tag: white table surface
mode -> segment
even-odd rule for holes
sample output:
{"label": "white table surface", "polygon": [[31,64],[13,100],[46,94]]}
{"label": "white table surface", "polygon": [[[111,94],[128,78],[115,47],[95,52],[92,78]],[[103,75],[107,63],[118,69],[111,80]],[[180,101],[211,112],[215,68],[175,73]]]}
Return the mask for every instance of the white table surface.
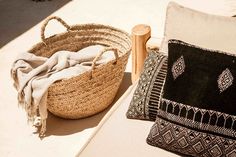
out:
{"label": "white table surface", "polygon": [[[37,135],[32,132],[32,128],[27,124],[25,112],[17,106],[16,92],[12,85],[12,81],[10,78],[10,69],[13,61],[18,53],[28,50],[31,46],[40,41],[40,28],[42,21],[38,23],[33,24],[21,34],[12,39],[4,46],[0,50],[0,156],[10,156],[8,157],[23,156],[25,157],[30,156],[74,156],[81,148],[90,136],[106,112],[106,111],[89,118],[78,120],[66,120],[50,115],[48,119],[48,125],[47,136],[41,141]],[[158,0],[132,0],[128,1],[122,0],[77,0],[69,1],[63,6],[58,8],[55,12],[48,14],[60,16],[69,24],[88,23],[99,23],[108,24],[126,30],[128,33],[134,25],[142,23],[152,26],[152,34],[158,42],[162,38],[164,28],[165,10],[169,0],[164,1]],[[0,31],[1,35],[0,40],[3,40],[5,36],[12,32],[17,31],[17,28],[26,25],[28,21],[32,20],[37,17],[37,10],[47,8],[51,5],[56,6],[58,2],[55,0],[35,3],[29,0],[22,1],[16,0],[0,0]],[[188,2],[188,0],[177,0],[182,3],[207,12],[219,14],[229,15],[230,7],[224,7],[224,1],[218,0],[200,1],[200,0]],[[116,99],[121,96],[130,84],[131,63],[129,62],[126,71],[126,76],[123,83],[123,90],[120,90]],[[47,29],[46,35],[57,33],[65,29],[56,23],[50,23]],[[19,13],[23,13],[24,17],[20,17]],[[205,3],[214,4],[209,5]]]}

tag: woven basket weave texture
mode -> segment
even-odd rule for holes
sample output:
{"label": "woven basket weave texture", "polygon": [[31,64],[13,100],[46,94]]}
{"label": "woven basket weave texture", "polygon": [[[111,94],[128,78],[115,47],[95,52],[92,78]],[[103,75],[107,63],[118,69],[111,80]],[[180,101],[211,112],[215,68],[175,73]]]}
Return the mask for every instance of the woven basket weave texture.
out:
{"label": "woven basket weave texture", "polygon": [[[29,52],[39,56],[49,57],[56,52],[62,50],[72,51],[76,52],[86,47],[99,44],[105,46],[106,48],[100,55],[104,52],[110,50],[114,51],[116,59],[105,64],[97,66],[96,65],[97,56],[93,62],[92,69],[78,76],[53,83],[48,90],[48,98],[47,107],[50,112],[61,117],[71,119],[75,119],[87,117],[102,111],[111,104],[117,92],[122,80],[131,49],[131,42],[129,34],[123,31],[110,26],[98,24],[84,24],[69,26],[59,17],[51,17],[46,20],[41,29],[41,35],[42,41],[33,47]],[[49,21],[54,19],[58,21],[67,28],[67,31],[63,33],[57,34],[48,38],[45,38],[44,32]]]}

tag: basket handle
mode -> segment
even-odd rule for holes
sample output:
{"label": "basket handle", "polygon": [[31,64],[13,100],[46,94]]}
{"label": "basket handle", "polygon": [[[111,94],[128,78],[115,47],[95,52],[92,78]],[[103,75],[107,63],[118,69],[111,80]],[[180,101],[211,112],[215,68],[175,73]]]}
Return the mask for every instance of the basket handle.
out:
{"label": "basket handle", "polygon": [[108,51],[113,51],[115,56],[115,61],[116,59],[115,64],[117,62],[118,56],[118,49],[113,47],[107,47],[109,48],[104,48],[95,58],[92,63],[92,72],[95,68],[96,62],[103,54],[104,53]]}
{"label": "basket handle", "polygon": [[41,40],[45,43],[46,42],[45,33],[45,29],[49,22],[50,21],[54,19],[58,21],[60,23],[65,27],[66,27],[67,31],[70,31],[71,27],[63,20],[59,17],[55,16],[54,16],[47,18],[44,22],[41,28]]}

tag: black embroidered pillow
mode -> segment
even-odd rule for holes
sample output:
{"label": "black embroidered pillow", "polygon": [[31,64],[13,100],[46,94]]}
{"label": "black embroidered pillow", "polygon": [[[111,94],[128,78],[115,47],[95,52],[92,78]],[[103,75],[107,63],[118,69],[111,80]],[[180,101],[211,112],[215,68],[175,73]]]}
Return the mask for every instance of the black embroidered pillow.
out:
{"label": "black embroidered pillow", "polygon": [[126,114],[127,118],[136,119],[141,119],[154,121],[156,119],[156,115],[157,109],[159,104],[160,96],[162,92],[164,81],[166,75],[167,69],[167,56],[166,56],[155,51],[150,51],[148,56],[144,63],[144,69],[140,77],[137,87],[135,91],[131,102],[128,110]]}
{"label": "black embroidered pillow", "polygon": [[156,122],[151,129],[146,142],[152,145],[177,153],[199,157],[236,157],[236,56],[222,52],[203,49],[177,40],[170,40],[168,46],[169,50],[168,61],[168,67],[166,79],[163,92],[163,96],[158,110]]}

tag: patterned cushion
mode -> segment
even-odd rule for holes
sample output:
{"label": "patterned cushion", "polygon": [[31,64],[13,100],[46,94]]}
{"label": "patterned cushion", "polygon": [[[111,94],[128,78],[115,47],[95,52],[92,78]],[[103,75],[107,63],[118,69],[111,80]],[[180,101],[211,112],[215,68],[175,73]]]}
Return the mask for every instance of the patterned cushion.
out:
{"label": "patterned cushion", "polygon": [[138,85],[134,93],[133,97],[126,115],[127,115],[127,118],[136,119],[141,119],[154,121],[156,117],[156,114],[159,103],[160,96],[162,92],[164,81],[166,75],[167,69],[167,56],[161,54],[155,51],[150,51],[148,56],[144,63],[144,69],[141,75],[139,80]]}
{"label": "patterned cushion", "polygon": [[168,67],[166,79],[163,92],[163,96],[158,111],[156,121],[151,130],[147,139],[147,143],[174,152],[186,155],[201,157],[236,157],[236,102],[236,56],[229,53],[204,49],[176,40],[170,40],[169,43]]}

